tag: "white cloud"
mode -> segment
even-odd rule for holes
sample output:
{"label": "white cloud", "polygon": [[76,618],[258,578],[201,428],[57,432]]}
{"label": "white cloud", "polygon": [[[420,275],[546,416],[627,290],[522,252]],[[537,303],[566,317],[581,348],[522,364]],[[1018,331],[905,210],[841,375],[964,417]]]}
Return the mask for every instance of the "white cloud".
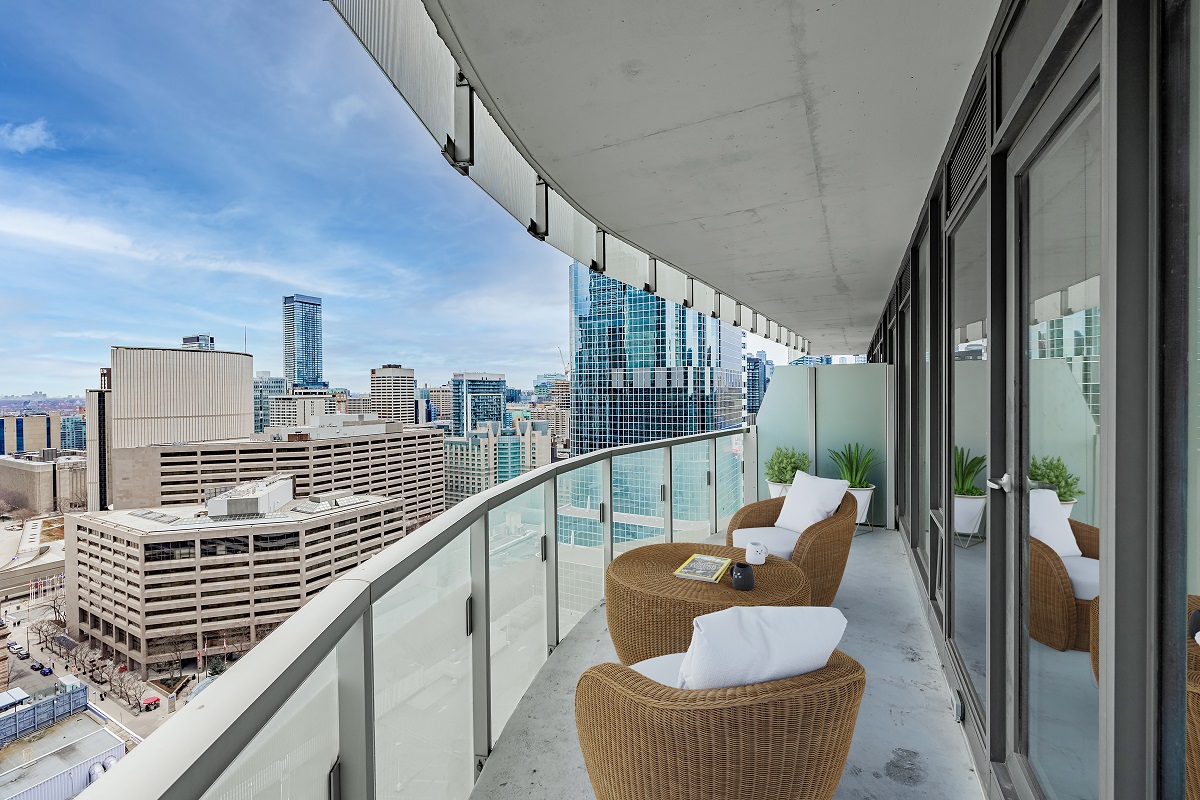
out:
{"label": "white cloud", "polygon": [[56,139],[47,126],[46,120],[40,118],[34,122],[21,125],[15,125],[11,123],[0,125],[0,149],[8,150],[23,154],[38,149],[53,149],[57,147]]}
{"label": "white cloud", "polygon": [[73,217],[31,209],[0,205],[0,237],[5,235],[35,240],[62,247],[114,254],[140,259],[149,259],[151,254],[136,251],[132,238],[102,221]]}
{"label": "white cloud", "polygon": [[371,107],[363,98],[356,94],[352,94],[342,98],[333,105],[330,114],[334,123],[339,129],[343,129],[357,117],[362,116],[368,118],[374,116]]}

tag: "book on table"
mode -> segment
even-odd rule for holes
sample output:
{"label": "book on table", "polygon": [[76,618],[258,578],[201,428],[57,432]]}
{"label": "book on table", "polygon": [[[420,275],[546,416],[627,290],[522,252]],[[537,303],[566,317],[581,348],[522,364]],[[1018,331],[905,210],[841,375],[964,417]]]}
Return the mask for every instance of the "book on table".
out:
{"label": "book on table", "polygon": [[700,554],[694,554],[673,572],[676,576],[687,579],[715,583],[719,582],[732,563],[732,559]]}

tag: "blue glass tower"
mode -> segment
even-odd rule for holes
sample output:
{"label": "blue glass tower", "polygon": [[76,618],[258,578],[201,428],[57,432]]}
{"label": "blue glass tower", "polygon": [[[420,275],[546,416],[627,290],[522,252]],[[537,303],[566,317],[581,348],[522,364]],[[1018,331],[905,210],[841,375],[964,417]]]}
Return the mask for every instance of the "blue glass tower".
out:
{"label": "blue glass tower", "polygon": [[764,358],[753,356],[746,356],[746,410],[748,414],[758,414],[769,381],[767,363]]}
{"label": "blue glass tower", "polygon": [[285,381],[289,387],[326,387],[323,376],[322,298],[296,294],[283,297]]}

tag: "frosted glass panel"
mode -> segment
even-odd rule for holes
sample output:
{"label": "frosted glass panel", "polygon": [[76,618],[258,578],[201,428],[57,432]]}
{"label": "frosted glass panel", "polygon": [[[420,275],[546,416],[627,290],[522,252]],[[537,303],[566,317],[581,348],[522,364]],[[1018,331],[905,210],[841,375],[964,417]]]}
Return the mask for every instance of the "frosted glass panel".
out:
{"label": "frosted glass panel", "polygon": [[563,638],[583,615],[603,598],[603,560],[602,537],[599,510],[601,500],[599,464],[591,464],[558,477],[558,526],[559,532],[558,565],[559,635]]}
{"label": "frosted glass panel", "polygon": [[605,275],[640,290],[644,289],[648,277],[649,257],[630,245],[612,236],[605,236]]}
{"label": "frosted glass panel", "polygon": [[456,65],[420,0],[332,0],[334,6],[343,17],[441,147],[453,129],[453,99]]}
{"label": "frosted glass panel", "polygon": [[712,314],[715,309],[716,294],[714,288],[693,279],[693,291],[694,307],[698,312],[707,316]]}
{"label": "frosted glass panel", "polygon": [[542,538],[545,528],[545,491],[539,486],[489,512],[489,563],[491,646],[492,729],[493,743],[548,655],[545,594],[546,564],[542,560]]}
{"label": "frosted glass panel", "polygon": [[656,295],[680,305],[684,305],[687,295],[687,276],[682,272],[660,260],[656,267],[657,281]]}
{"label": "frosted glass panel", "polygon": [[614,516],[613,521],[614,556],[642,545],[665,541],[664,521],[665,505],[663,501],[664,455],[662,450],[651,450],[614,458],[612,463]]}
{"label": "frosted glass panel", "polygon": [[710,444],[706,441],[673,446],[672,452],[673,540],[679,542],[685,541],[696,542],[703,541],[713,535],[713,524],[711,518],[711,493],[708,481],[710,469]]}
{"label": "frosted glass panel", "polygon": [[534,171],[512,145],[478,98],[474,99],[474,162],[469,171],[469,176],[523,225],[528,226],[535,213],[535,190],[536,176]]}
{"label": "frosted glass panel", "polygon": [[557,249],[585,265],[590,265],[595,256],[596,227],[593,223],[577,211],[553,190],[548,190],[549,204],[548,217],[549,231],[546,241]]}
{"label": "frosted glass panel", "polygon": [[717,457],[715,476],[717,483],[717,501],[718,509],[717,532],[726,532],[733,515],[743,506],[743,482],[742,478],[743,434],[737,434],[716,439]]}
{"label": "frosted glass panel", "polygon": [[474,777],[472,729],[472,677],[470,640],[465,631],[466,600],[470,594],[470,554],[469,533],[463,533],[374,604],[374,647],[377,797],[383,800],[455,800],[469,797]]}
{"label": "frosted glass panel", "polygon": [[244,798],[285,797],[300,800],[326,800],[328,793],[328,774],[338,756],[339,746],[337,681],[338,675],[335,655],[330,653],[202,796],[203,800],[240,800]]}

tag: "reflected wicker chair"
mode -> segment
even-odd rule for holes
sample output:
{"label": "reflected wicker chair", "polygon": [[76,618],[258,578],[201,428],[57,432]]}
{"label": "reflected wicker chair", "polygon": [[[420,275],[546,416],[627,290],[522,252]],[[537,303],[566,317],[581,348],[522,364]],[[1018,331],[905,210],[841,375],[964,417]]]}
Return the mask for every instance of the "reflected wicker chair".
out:
{"label": "reflected wicker chair", "polygon": [[[1059,555],[1042,541],[1031,537],[1029,544],[1029,622],[1030,636],[1037,641],[1060,651],[1072,649],[1088,652],[1091,634],[1090,613],[1091,599],[1083,600],[1076,598],[1071,580]],[[1099,558],[1099,528],[1070,519],[1070,526],[1083,556],[1095,559]]]}
{"label": "reflected wicker chair", "polygon": [[[793,549],[791,560],[804,570],[809,579],[811,591],[811,605],[828,606],[832,604],[843,577],[854,533],[858,502],[851,493],[847,492],[835,513],[828,518],[812,525],[801,533]],[[726,544],[733,547],[733,532],[743,528],[775,526],[786,497],[779,497],[750,504],[737,511],[728,526]]]}
{"label": "reflected wicker chair", "polygon": [[859,662],[836,650],[825,667],[814,672],[777,681],[716,690],[679,690],[656,682],[627,667],[609,663],[592,666],[580,678],[576,692],[576,721],[581,750],[597,800],[827,800],[833,796],[845,766],[865,684],[865,671]]}
{"label": "reflected wicker chair", "polygon": [[[1185,763],[1186,771],[1185,800],[1200,800],[1200,647],[1195,640],[1188,638],[1187,645]],[[1091,663],[1094,677],[1099,681],[1099,620],[1100,598],[1096,597],[1089,605]],[[1189,595],[1187,604],[1189,620],[1193,612],[1200,609],[1200,595]]]}

